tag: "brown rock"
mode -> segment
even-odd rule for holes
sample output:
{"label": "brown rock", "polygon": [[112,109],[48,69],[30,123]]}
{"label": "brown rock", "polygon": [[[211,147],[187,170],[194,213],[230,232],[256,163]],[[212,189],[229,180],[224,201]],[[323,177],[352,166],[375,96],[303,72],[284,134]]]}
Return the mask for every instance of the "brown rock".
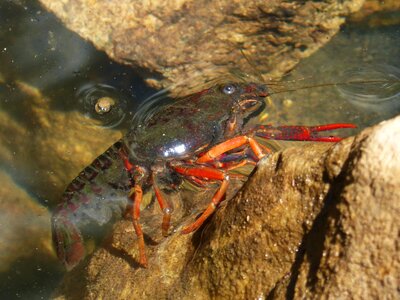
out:
{"label": "brown rock", "polygon": [[117,224],[112,238],[81,266],[67,275],[62,285],[56,293],[58,299],[83,298],[89,299],[102,298],[128,299],[139,298],[207,299],[212,298],[236,299],[273,298],[377,298],[383,294],[394,299],[398,293],[400,263],[399,238],[400,149],[397,142],[400,138],[400,117],[367,129],[354,138],[348,138],[337,144],[312,144],[279,152],[260,162],[256,171],[236,197],[224,203],[205,227],[192,235],[180,235],[179,228],[166,239],[160,237],[159,222],[149,222],[149,216],[160,218],[160,212],[145,211],[145,231],[153,241],[148,248],[149,269],[138,268],[136,244],[133,240],[133,230],[129,221],[123,221]]}
{"label": "brown rock", "polygon": [[[379,298],[394,299],[399,298],[400,268],[400,245],[399,241],[400,209],[400,146],[398,142],[400,138],[400,116],[372,128],[365,130],[357,136],[352,144],[344,167],[338,177],[341,178],[341,184],[334,186],[331,190],[332,199],[337,199],[328,206],[326,218],[315,224],[309,235],[309,239],[305,243],[305,253],[298,262],[293,274],[299,273],[298,278],[292,277],[295,296],[319,299],[323,297],[331,299],[345,298],[358,299],[375,299]],[[333,164],[337,155],[333,154],[328,159],[329,164]]]}
{"label": "brown rock", "polygon": [[[265,76],[280,76],[292,68],[300,59],[308,56],[328,41],[338,30],[347,15],[359,9],[364,0],[284,1],[263,1],[259,0],[243,1],[195,1],[191,0],[161,1],[142,1],[128,0],[116,1],[66,0],[40,0],[43,5],[58,16],[70,29],[76,32],[117,61],[145,69],[147,81],[154,86],[171,88],[176,95],[183,87],[183,93],[187,94],[199,89],[200,84],[218,78],[226,78],[226,74],[239,71],[243,74],[256,74],[261,73]],[[241,51],[254,62],[250,65]]]}
{"label": "brown rock", "polygon": [[400,15],[400,2],[397,0],[387,0],[383,1],[379,0],[366,0],[362,8],[357,12],[351,16],[350,21],[355,22],[361,22],[370,26],[377,26],[398,25],[400,22],[399,13]]}

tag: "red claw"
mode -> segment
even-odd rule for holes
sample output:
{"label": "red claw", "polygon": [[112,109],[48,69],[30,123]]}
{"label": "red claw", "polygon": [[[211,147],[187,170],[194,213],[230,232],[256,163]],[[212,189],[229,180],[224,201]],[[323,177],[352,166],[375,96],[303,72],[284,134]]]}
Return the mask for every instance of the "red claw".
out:
{"label": "red claw", "polygon": [[308,128],[310,131],[310,135],[309,139],[305,139],[310,141],[331,142],[338,142],[343,139],[341,137],[331,136],[317,136],[318,132],[327,131],[346,128],[356,128],[357,126],[353,124],[349,123],[336,123],[332,124],[328,124],[324,125],[314,126]]}
{"label": "red claw", "polygon": [[343,139],[341,137],[333,136],[318,136],[319,132],[339,129],[346,128],[356,128],[357,126],[353,124],[349,123],[333,123],[335,124],[330,124],[314,126],[279,126],[275,127],[268,125],[259,125],[255,131],[257,136],[267,139],[279,140],[298,141],[307,141],[330,142],[337,142]]}

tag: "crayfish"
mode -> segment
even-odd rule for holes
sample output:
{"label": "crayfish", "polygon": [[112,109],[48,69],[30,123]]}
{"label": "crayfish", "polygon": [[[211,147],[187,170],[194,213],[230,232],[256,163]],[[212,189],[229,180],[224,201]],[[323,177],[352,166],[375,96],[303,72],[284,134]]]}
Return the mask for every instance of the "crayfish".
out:
{"label": "crayfish", "polygon": [[167,183],[176,186],[176,181],[187,180],[202,187],[211,182],[219,182],[218,187],[207,207],[196,220],[182,229],[182,234],[188,234],[197,230],[216,209],[224,197],[233,177],[231,171],[247,164],[254,164],[272,151],[257,140],[279,140],[337,142],[342,138],[333,136],[318,136],[319,132],[343,128],[355,128],[353,124],[332,124],[316,126],[279,126],[263,125],[247,126],[250,120],[260,115],[266,106],[265,99],[269,94],[266,85],[251,83],[229,83],[212,87],[165,105],[145,105],[133,120],[129,131],[126,136],[112,146],[79,174],[68,186],[63,195],[63,200],[54,213],[52,219],[53,241],[59,258],[69,270],[81,261],[85,252],[80,227],[93,220],[101,225],[109,221],[113,214],[122,214],[127,205],[131,205],[130,211],[138,243],[140,265],[144,267],[148,264],[143,233],[140,221],[140,208],[144,193],[152,189],[162,211],[162,234],[167,237],[170,227],[172,210],[162,187]]}

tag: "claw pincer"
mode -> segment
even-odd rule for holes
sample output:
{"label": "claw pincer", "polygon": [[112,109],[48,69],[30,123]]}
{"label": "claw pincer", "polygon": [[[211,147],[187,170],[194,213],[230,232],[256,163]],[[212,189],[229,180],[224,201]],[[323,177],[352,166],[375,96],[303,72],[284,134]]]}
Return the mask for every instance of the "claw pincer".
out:
{"label": "claw pincer", "polygon": [[302,141],[308,141],[331,142],[337,142],[341,140],[341,137],[331,136],[319,136],[318,133],[323,131],[327,131],[346,128],[356,128],[355,124],[345,123],[337,123],[335,124],[330,124],[315,126],[279,126],[275,127],[266,125],[261,125],[257,126],[256,135],[262,138],[267,139],[279,140]]}
{"label": "claw pincer", "polygon": [[70,270],[84,257],[84,246],[81,230],[87,223],[93,223],[98,226],[108,222],[114,216],[121,217],[127,206],[131,204],[130,212],[138,243],[138,261],[144,268],[148,265],[142,228],[140,222],[140,206],[144,194],[152,190],[163,213],[162,232],[164,236],[168,235],[172,210],[165,190],[176,189],[185,179],[203,188],[210,183],[220,183],[209,204],[200,216],[192,223],[183,228],[181,232],[187,234],[196,230],[209,218],[224,198],[232,180],[241,177],[231,171],[248,164],[255,165],[260,159],[273,151],[257,141],[261,139],[304,141],[337,142],[342,138],[334,136],[320,136],[319,132],[345,128],[355,128],[353,124],[332,124],[316,126],[284,126],[258,125],[248,128],[248,121],[260,115],[266,106],[265,97],[269,94],[266,86],[253,83],[232,83],[216,86],[165,105],[156,100],[145,103],[134,117],[128,134],[87,167],[68,187],[64,195],[65,202],[61,204],[53,215],[52,222],[53,239],[58,256]]}

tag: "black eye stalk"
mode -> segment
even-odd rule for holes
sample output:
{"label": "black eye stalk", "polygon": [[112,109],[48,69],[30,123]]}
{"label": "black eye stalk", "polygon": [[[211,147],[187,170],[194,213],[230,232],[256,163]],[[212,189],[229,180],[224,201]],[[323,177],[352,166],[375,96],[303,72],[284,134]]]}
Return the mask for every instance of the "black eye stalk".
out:
{"label": "black eye stalk", "polygon": [[230,84],[227,84],[229,85],[225,85],[222,89],[222,92],[228,95],[229,95],[233,94],[236,90],[236,87],[234,85]]}

